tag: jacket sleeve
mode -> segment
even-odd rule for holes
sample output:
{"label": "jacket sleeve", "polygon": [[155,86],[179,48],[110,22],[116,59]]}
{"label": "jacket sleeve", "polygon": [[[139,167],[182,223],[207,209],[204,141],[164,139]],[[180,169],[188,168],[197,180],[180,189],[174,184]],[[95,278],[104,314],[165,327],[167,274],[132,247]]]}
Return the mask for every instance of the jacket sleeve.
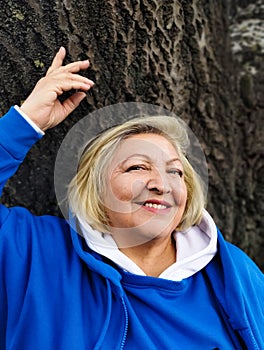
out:
{"label": "jacket sleeve", "polygon": [[[0,194],[2,194],[3,187],[7,181],[15,172],[24,159],[28,151],[36,141],[38,141],[42,136],[41,134],[37,133],[19,113],[13,106],[7,114],[0,118]],[[8,214],[8,209],[2,205],[0,207],[0,229]]]}

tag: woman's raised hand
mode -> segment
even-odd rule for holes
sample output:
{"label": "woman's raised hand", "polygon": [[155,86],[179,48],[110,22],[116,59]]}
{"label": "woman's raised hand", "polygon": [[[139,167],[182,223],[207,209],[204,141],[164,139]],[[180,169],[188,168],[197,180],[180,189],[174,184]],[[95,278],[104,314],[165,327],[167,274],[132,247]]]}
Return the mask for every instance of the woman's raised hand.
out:
{"label": "woman's raised hand", "polygon": [[[21,110],[41,129],[44,131],[55,126],[65,119],[79,104],[86,95],[86,93],[94,84],[94,82],[76,73],[89,67],[89,60],[77,61],[63,66],[63,62],[66,52],[65,48],[61,47],[54,58],[52,63],[45,76],[39,80],[31,93],[21,106]],[[81,90],[84,92],[77,92],[62,102],[57,98],[65,92],[72,89]]]}

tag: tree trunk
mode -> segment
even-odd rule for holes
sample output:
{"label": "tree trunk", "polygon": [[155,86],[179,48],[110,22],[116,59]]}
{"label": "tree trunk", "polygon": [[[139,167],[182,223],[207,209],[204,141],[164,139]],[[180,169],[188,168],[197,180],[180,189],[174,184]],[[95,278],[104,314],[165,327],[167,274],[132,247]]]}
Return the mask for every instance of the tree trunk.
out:
{"label": "tree trunk", "polygon": [[226,238],[242,247],[264,269],[264,258],[262,253],[264,238],[260,228],[263,215],[263,161],[261,146],[263,135],[261,115],[263,108],[263,77],[261,71],[263,64],[263,43],[254,36],[247,46],[241,22],[245,24],[245,31],[249,34],[251,19],[255,25],[263,16],[260,6],[237,0],[210,1],[202,0],[127,0],[92,0],[88,1],[66,0],[62,1],[18,0],[8,0],[1,9],[0,46],[1,57],[0,87],[1,97],[0,111],[3,115],[11,105],[20,103],[31,90],[38,79],[43,76],[56,50],[62,45],[68,50],[67,62],[88,57],[92,65],[87,75],[97,83],[80,107],[60,126],[47,132],[45,137],[32,149],[19,171],[9,182],[4,191],[3,202],[7,205],[24,205],[36,214],[46,213],[60,215],[53,189],[53,170],[56,153],[66,133],[74,123],[89,112],[104,106],[120,102],[138,101],[161,106],[176,113],[188,123],[200,142],[207,158],[209,174],[208,209]]}

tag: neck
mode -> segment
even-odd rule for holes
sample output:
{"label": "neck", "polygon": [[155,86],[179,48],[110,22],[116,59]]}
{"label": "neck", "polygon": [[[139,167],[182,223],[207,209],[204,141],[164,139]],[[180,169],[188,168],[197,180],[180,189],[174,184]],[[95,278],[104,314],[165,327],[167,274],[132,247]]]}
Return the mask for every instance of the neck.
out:
{"label": "neck", "polygon": [[149,276],[157,277],[167,268],[176,262],[176,245],[174,240],[170,237],[163,238],[159,238],[138,246],[126,248],[120,248],[121,253],[122,252],[132,260]]}

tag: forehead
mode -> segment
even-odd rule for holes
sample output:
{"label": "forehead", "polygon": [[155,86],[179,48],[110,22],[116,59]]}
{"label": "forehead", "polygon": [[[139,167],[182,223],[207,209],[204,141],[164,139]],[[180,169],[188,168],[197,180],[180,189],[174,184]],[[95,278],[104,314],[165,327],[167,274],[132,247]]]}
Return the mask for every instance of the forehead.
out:
{"label": "forehead", "polygon": [[149,133],[147,134],[139,134],[133,135],[126,139],[122,140],[117,149],[114,155],[114,159],[121,161],[134,155],[139,155],[146,156],[152,158],[165,159],[166,161],[174,158],[178,158],[179,156],[175,148],[169,140],[165,137],[161,135]]}

